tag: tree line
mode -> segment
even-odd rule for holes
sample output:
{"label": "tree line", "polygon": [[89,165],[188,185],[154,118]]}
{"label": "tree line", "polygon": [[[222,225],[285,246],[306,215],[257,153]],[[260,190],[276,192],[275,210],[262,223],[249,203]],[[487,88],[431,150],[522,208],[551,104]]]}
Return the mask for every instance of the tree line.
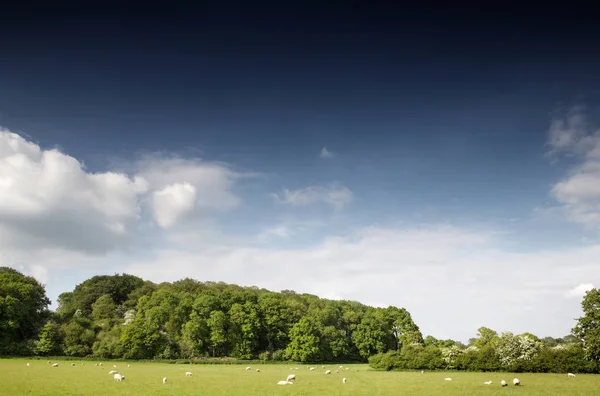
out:
{"label": "tree line", "polygon": [[532,334],[513,335],[484,328],[466,345],[453,340],[438,340],[431,336],[424,338],[407,309],[397,307],[375,308],[353,301],[329,300],[288,290],[278,292],[217,282],[201,282],[188,278],[176,282],[156,284],[128,274],[94,276],[59,296],[57,310],[51,313],[44,286],[33,278],[7,267],[0,267],[0,355],[38,355],[130,359],[201,359],[223,357],[271,361],[324,362],[369,362],[372,367],[384,369],[429,369],[555,371],[599,372],[600,348],[600,294],[594,289],[586,295],[582,304],[585,313],[571,335],[560,339],[548,337],[541,339]]}

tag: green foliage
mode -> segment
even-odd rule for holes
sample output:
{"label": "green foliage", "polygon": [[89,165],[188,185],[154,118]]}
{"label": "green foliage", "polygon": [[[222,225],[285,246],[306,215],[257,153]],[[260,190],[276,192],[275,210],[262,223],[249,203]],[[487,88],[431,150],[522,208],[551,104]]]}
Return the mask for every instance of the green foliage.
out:
{"label": "green foliage", "polygon": [[27,341],[35,338],[39,330],[49,316],[47,308],[51,301],[46,296],[44,287],[33,277],[26,276],[11,268],[0,267],[0,354],[9,354],[27,350]]}
{"label": "green foliage", "polygon": [[42,355],[59,355],[61,352],[61,344],[60,329],[59,325],[52,321],[48,321],[42,328],[39,335],[39,342],[37,346],[37,352]]}
{"label": "green foliage", "polygon": [[582,302],[584,314],[571,335],[561,338],[539,338],[529,332],[517,335],[507,332],[500,335],[491,329],[482,326],[467,347],[458,341],[437,339],[431,335],[424,338],[407,309],[394,307],[376,308],[350,301],[332,301],[288,290],[278,293],[256,288],[187,279],[172,283],[154,284],[130,275],[96,276],[76,286],[72,292],[61,293],[58,300],[59,307],[55,315],[46,310],[49,303],[42,285],[12,269],[0,268],[0,353],[53,355],[62,354],[73,357],[144,359],[166,359],[202,362],[207,360],[225,362],[260,358],[263,362],[290,360],[302,362],[369,361],[372,367],[387,370],[431,370],[565,372],[600,373],[600,295],[596,289],[588,292]]}
{"label": "green foliage", "polygon": [[581,304],[584,315],[578,319],[578,322],[576,326],[573,330],[573,335],[577,337],[582,343],[585,354],[588,359],[598,362],[600,362],[600,290],[596,289],[592,289],[586,293]]}

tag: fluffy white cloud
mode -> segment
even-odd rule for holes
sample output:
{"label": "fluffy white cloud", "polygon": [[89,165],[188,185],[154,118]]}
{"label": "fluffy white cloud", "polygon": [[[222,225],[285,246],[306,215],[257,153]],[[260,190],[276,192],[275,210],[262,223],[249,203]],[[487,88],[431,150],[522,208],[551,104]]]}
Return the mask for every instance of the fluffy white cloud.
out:
{"label": "fluffy white cloud", "polygon": [[239,205],[240,199],[231,191],[235,181],[246,176],[230,169],[224,164],[204,162],[198,159],[166,158],[149,156],[137,162],[136,166],[138,174],[148,181],[151,187],[155,192],[150,202],[155,219],[160,226],[168,228],[173,226],[189,215],[201,215],[207,212],[216,211],[228,211]]}
{"label": "fluffy white cloud", "polygon": [[149,204],[150,212],[158,225],[164,228],[172,227],[183,220],[205,215],[210,212],[230,210],[239,204],[240,199],[231,192],[234,182],[247,175],[236,173],[223,164],[203,162],[197,159],[171,158],[148,156],[136,162],[131,177],[124,172],[89,172],[79,160],[56,149],[44,149],[19,135],[0,128],[0,249],[56,246],[70,249],[104,254],[114,249],[128,248],[138,230],[144,206]]}
{"label": "fluffy white cloud", "polygon": [[549,143],[553,154],[563,152],[575,156],[579,161],[578,165],[574,166],[567,177],[554,185],[551,191],[557,200],[563,204],[569,218],[573,221],[590,226],[596,227],[600,226],[600,133],[587,118],[581,107],[576,107],[563,119],[557,119],[552,122],[549,133]]}
{"label": "fluffy white cloud", "polygon": [[161,190],[155,192],[152,199],[153,213],[156,220],[159,225],[164,228],[170,227],[180,221],[183,217],[191,212],[194,208],[196,200],[196,188],[192,185],[188,183],[175,183],[167,186]]}
{"label": "fluffy white cloud", "polygon": [[136,224],[140,215],[138,196],[147,191],[147,183],[142,177],[131,178],[123,174],[109,172],[101,173],[88,173],[78,160],[55,149],[45,150],[18,135],[2,129],[0,133],[0,248],[17,245],[25,247],[32,246],[60,245],[73,249],[100,252],[119,246],[126,241]]}
{"label": "fluffy white cloud", "polygon": [[312,186],[295,190],[286,189],[285,188],[281,194],[274,194],[275,199],[281,203],[297,206],[304,206],[317,203],[322,202],[332,205],[336,209],[341,209],[352,200],[353,196],[351,190],[344,186],[338,184],[334,184],[328,187],[318,186]]}
{"label": "fluffy white cloud", "polygon": [[320,154],[320,158],[333,158],[335,154],[330,151],[324,146],[321,151]]}
{"label": "fluffy white cloud", "polygon": [[594,285],[590,283],[582,283],[566,292],[566,296],[571,297],[579,298],[580,299],[590,290],[594,289]]}

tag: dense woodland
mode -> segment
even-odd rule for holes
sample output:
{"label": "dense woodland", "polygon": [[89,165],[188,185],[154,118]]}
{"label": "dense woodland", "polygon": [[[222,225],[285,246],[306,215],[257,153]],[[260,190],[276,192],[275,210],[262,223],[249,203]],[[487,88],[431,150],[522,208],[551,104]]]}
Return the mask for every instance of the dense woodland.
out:
{"label": "dense woodland", "polygon": [[292,291],[273,292],[260,288],[185,279],[177,282],[156,284],[128,274],[93,277],[76,286],[74,290],[59,295],[57,312],[47,310],[50,302],[42,285],[34,279],[10,268],[0,267],[0,354],[132,359],[185,359],[191,361],[226,357],[270,361],[325,362],[369,362],[372,367],[383,369],[445,369],[496,371],[501,370],[543,372],[600,372],[600,291],[589,291],[582,301],[584,313],[571,335],[558,339],[547,337],[541,339],[530,333],[515,335],[507,332],[500,334],[483,326],[467,345],[451,340],[439,340],[431,336],[424,337],[406,309],[397,307],[375,308],[352,301],[328,300]]}

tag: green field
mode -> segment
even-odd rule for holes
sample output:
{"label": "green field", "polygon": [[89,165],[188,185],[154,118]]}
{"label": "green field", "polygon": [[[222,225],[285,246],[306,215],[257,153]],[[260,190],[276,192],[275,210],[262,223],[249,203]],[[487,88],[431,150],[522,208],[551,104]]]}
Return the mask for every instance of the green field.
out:
{"label": "green field", "polygon": [[[554,396],[600,395],[600,375],[578,375],[574,378],[556,374],[516,374],[521,381],[521,387],[515,387],[511,384],[515,374],[508,373],[406,372],[384,372],[372,371],[365,365],[350,365],[336,374],[337,366],[327,365],[325,369],[318,364],[313,372],[305,365],[255,365],[248,372],[243,365],[194,365],[129,362],[103,362],[103,367],[95,366],[95,362],[65,361],[57,360],[59,367],[53,367],[44,360],[30,359],[0,359],[0,395],[104,395],[326,395],[415,395],[432,396],[512,394]],[[117,364],[117,370],[126,377],[125,381],[117,383],[108,372],[114,369],[113,364]],[[297,377],[294,385],[281,386],[276,383],[292,373]],[[510,385],[503,389],[499,383],[504,378]],[[185,371],[193,372],[193,377],[185,377]],[[492,385],[484,385],[483,381],[493,380]],[[167,384],[163,385],[162,377],[168,377]],[[331,369],[333,374],[325,375],[326,369]],[[444,377],[451,377],[454,381],[445,381]],[[347,383],[342,383],[342,377],[347,377]]]}

